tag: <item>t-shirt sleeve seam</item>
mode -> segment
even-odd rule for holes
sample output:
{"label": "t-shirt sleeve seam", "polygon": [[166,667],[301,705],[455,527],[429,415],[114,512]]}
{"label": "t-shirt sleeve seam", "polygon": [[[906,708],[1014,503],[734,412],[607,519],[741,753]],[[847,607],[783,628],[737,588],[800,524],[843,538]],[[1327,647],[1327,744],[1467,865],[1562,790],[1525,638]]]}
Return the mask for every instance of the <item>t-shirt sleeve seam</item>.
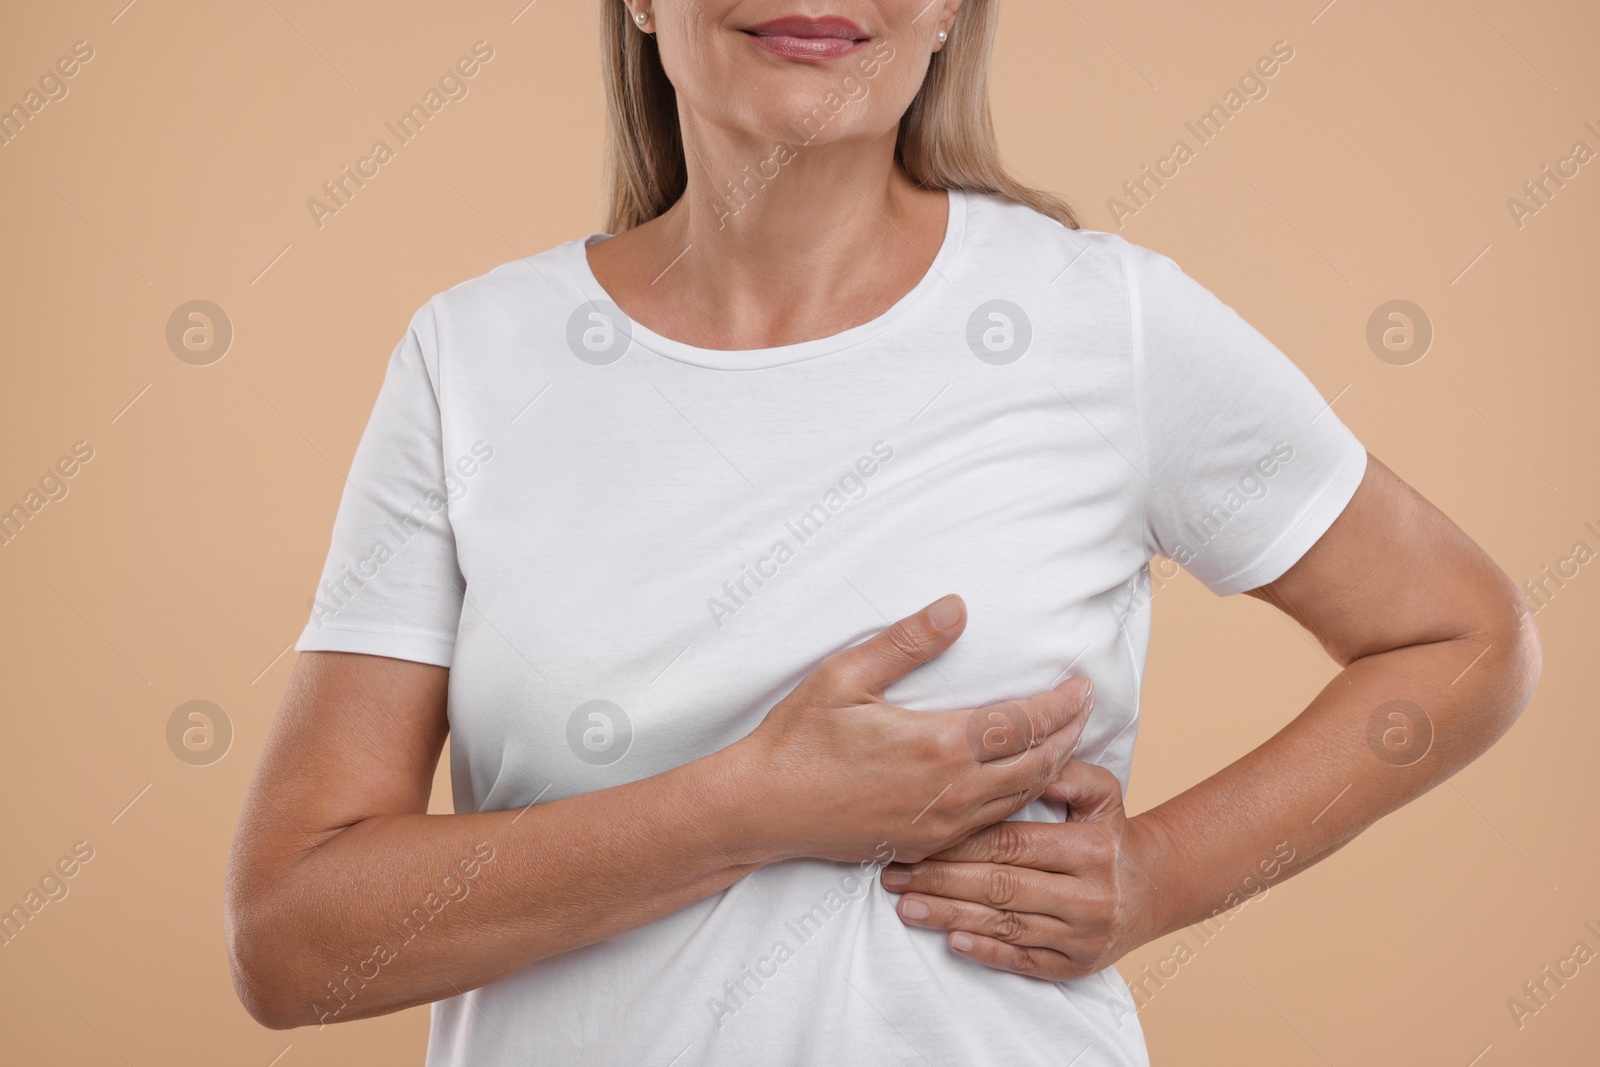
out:
{"label": "t-shirt sleeve seam", "polygon": [[[441,312],[437,294],[425,304],[431,327],[431,345],[432,365],[429,369],[430,381],[440,413],[441,431],[441,455],[443,443],[443,419],[445,384],[444,348],[443,337],[444,328],[441,322]],[[424,352],[427,353],[430,346],[424,346]]]}
{"label": "t-shirt sleeve seam", "polygon": [[[434,400],[438,429],[438,438],[435,444],[439,469],[447,477],[450,469],[447,458],[449,451],[447,443],[451,435],[446,424],[444,343],[439,294],[435,294],[424,306],[430,327],[431,343],[424,343],[422,332],[418,331],[418,343],[422,352],[424,369],[428,376]],[[443,492],[445,504],[442,514],[454,548],[456,571],[460,572],[459,548],[456,544],[450,506],[452,502],[447,492]]]}
{"label": "t-shirt sleeve seam", "polygon": [[[1277,573],[1258,580],[1254,572],[1273,560],[1284,544],[1297,536],[1312,521],[1325,520],[1321,529],[1317,531],[1317,540],[1322,536],[1343,511],[1358,488],[1365,473],[1367,462],[1367,451],[1352,435],[1348,440],[1357,447],[1349,453],[1361,457],[1358,469],[1347,458],[1335,469],[1313,497],[1300,508],[1293,521],[1249,561],[1222,578],[1207,584],[1219,595],[1232,595],[1267,584],[1286,573],[1315,543],[1310,544],[1293,560],[1288,561]],[[1340,494],[1339,507],[1328,514],[1327,502],[1336,494]],[[1247,584],[1239,584],[1242,578]]]}
{"label": "t-shirt sleeve seam", "polygon": [[1150,468],[1152,454],[1147,433],[1143,387],[1146,359],[1143,324],[1143,295],[1131,262],[1131,244],[1119,237],[1118,248],[1128,306],[1130,367],[1132,375],[1131,389],[1137,440],[1141,467],[1138,471],[1143,482],[1141,497],[1141,536],[1147,556],[1153,556],[1158,549],[1152,534],[1150,522],[1154,472]]}
{"label": "t-shirt sleeve seam", "polygon": [[449,668],[453,666],[456,638],[441,632],[413,630],[388,630],[326,626],[321,628],[307,627],[293,645],[297,652],[341,652],[385,657],[429,664]]}
{"label": "t-shirt sleeve seam", "polygon": [[453,642],[456,635],[441,631],[397,626],[393,627],[339,626],[330,625],[320,626],[312,625],[307,631],[307,635],[346,633],[373,636],[414,636]]}

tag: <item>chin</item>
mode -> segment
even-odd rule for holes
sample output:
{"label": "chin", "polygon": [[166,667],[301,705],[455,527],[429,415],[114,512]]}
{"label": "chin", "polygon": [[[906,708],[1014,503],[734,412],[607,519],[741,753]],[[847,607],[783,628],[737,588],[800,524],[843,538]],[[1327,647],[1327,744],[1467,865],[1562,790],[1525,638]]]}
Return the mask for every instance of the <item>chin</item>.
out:
{"label": "chin", "polygon": [[893,131],[893,119],[882,120],[864,98],[853,98],[838,90],[838,81],[811,77],[782,77],[782,83],[764,87],[758,98],[748,100],[741,111],[739,124],[767,139],[796,146],[816,147],[848,141],[869,141]]}

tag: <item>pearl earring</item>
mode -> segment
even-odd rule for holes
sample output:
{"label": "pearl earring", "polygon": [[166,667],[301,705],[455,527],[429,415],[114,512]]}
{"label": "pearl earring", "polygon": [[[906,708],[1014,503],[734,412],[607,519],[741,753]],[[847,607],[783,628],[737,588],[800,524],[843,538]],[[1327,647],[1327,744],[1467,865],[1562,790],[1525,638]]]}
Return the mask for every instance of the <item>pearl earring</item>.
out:
{"label": "pearl earring", "polygon": [[643,12],[639,12],[634,15],[636,23],[642,26],[647,20],[647,14]]}
{"label": "pearl earring", "polygon": [[940,30],[937,35],[938,39],[941,43],[945,43],[948,39],[949,35],[946,31]]}

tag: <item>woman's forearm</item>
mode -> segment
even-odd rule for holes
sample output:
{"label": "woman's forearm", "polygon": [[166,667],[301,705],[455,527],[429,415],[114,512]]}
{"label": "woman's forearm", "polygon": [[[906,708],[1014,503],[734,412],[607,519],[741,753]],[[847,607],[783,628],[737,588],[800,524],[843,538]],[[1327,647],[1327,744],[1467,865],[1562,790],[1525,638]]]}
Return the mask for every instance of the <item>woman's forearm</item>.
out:
{"label": "woman's forearm", "polygon": [[[301,661],[247,797],[230,867],[227,924],[235,984],[250,1013],[268,1026],[287,1027],[370,1016],[459,994],[552,956],[644,926],[727,888],[758,866],[799,856],[869,864],[932,854],[1019,810],[1042,793],[1070,760],[1092,704],[1086,679],[1073,678],[1044,693],[990,707],[941,712],[911,711],[882,702],[882,690],[952,645],[966,621],[960,598],[948,597],[823,660],[750,734],[703,758],[632,783],[507,811],[457,815],[423,815],[444,735],[445,673],[436,667],[362,655],[323,654]],[[1013,727],[975,751],[969,725],[1001,710]]]}
{"label": "woman's forearm", "polygon": [[[257,1020],[281,1028],[372,1016],[458,994],[505,976],[539,959],[600,941],[666,916],[728,887],[751,869],[750,833],[743,813],[751,808],[728,749],[642,781],[516,810],[462,815],[385,815],[364,819],[319,841],[294,831],[283,843],[294,855],[263,856],[234,870],[233,879],[271,881],[229,895],[250,904],[229,914],[229,939],[241,995]],[[264,819],[288,818],[264,804]]]}
{"label": "woman's forearm", "polygon": [[1234,908],[1268,887],[1328,856],[1375,821],[1451,776],[1490,746],[1515,720],[1529,700],[1538,671],[1537,639],[1507,612],[1492,631],[1368,654],[1352,661],[1293,722],[1253,751],[1194,787],[1137,817],[1153,846],[1141,860],[1159,926],[1148,933],[1152,939]]}

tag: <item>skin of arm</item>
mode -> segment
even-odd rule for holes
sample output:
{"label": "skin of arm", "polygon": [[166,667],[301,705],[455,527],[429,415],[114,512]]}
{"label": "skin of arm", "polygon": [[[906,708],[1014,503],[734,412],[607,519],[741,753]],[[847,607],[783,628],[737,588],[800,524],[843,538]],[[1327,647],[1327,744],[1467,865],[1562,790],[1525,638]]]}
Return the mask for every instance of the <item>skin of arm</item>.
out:
{"label": "skin of arm", "polygon": [[[747,736],[719,751],[663,773],[619,786],[501,812],[427,815],[430,787],[447,732],[447,668],[370,655],[312,651],[298,661],[245,801],[229,866],[225,923],[235,988],[251,1016],[272,1029],[369,1017],[463,993],[555,954],[595,943],[662,918],[726,888],[760,865],[803,855],[875,865],[899,856],[923,858],[1020,809],[1053,784],[1070,759],[1093,701],[1086,678],[1074,678],[1033,697],[964,711],[909,711],[881,701],[887,685],[951,646],[966,626],[965,604],[949,595],[858,644],[829,656]],[[974,749],[971,725],[995,717],[1018,728],[995,745]]]}
{"label": "skin of arm", "polygon": [[[420,663],[344,653],[310,653],[297,666],[243,809],[229,870],[227,931],[236,989],[250,1014],[273,1029],[361,1018],[424,1003],[503,977],[558,945],[577,947],[676,911],[735,882],[751,861],[738,832],[740,806],[727,761],[712,759],[652,779],[524,810],[458,815],[425,815],[430,788],[447,730],[444,708],[448,669]],[[643,869],[651,872],[649,894],[628,894]],[[450,957],[472,965],[452,968]]]}
{"label": "skin of arm", "polygon": [[922,863],[890,865],[881,875],[885,889],[902,894],[897,910],[907,924],[948,930],[951,949],[993,967],[1053,980],[1088,976],[1140,945],[1236,907],[1255,893],[1324,859],[1375,821],[1449,778],[1503,736],[1528,704],[1540,674],[1540,649],[1533,622],[1512,582],[1467,535],[1375,458],[1369,457],[1367,474],[1348,507],[1306,555],[1278,579],[1249,593],[1286,613],[1310,631],[1343,668],[1302,713],[1262,745],[1193,787],[1136,817],[1125,816],[1119,784],[1109,772],[1075,760],[1046,796],[1069,803],[1072,817],[1064,824],[1003,822]]}

